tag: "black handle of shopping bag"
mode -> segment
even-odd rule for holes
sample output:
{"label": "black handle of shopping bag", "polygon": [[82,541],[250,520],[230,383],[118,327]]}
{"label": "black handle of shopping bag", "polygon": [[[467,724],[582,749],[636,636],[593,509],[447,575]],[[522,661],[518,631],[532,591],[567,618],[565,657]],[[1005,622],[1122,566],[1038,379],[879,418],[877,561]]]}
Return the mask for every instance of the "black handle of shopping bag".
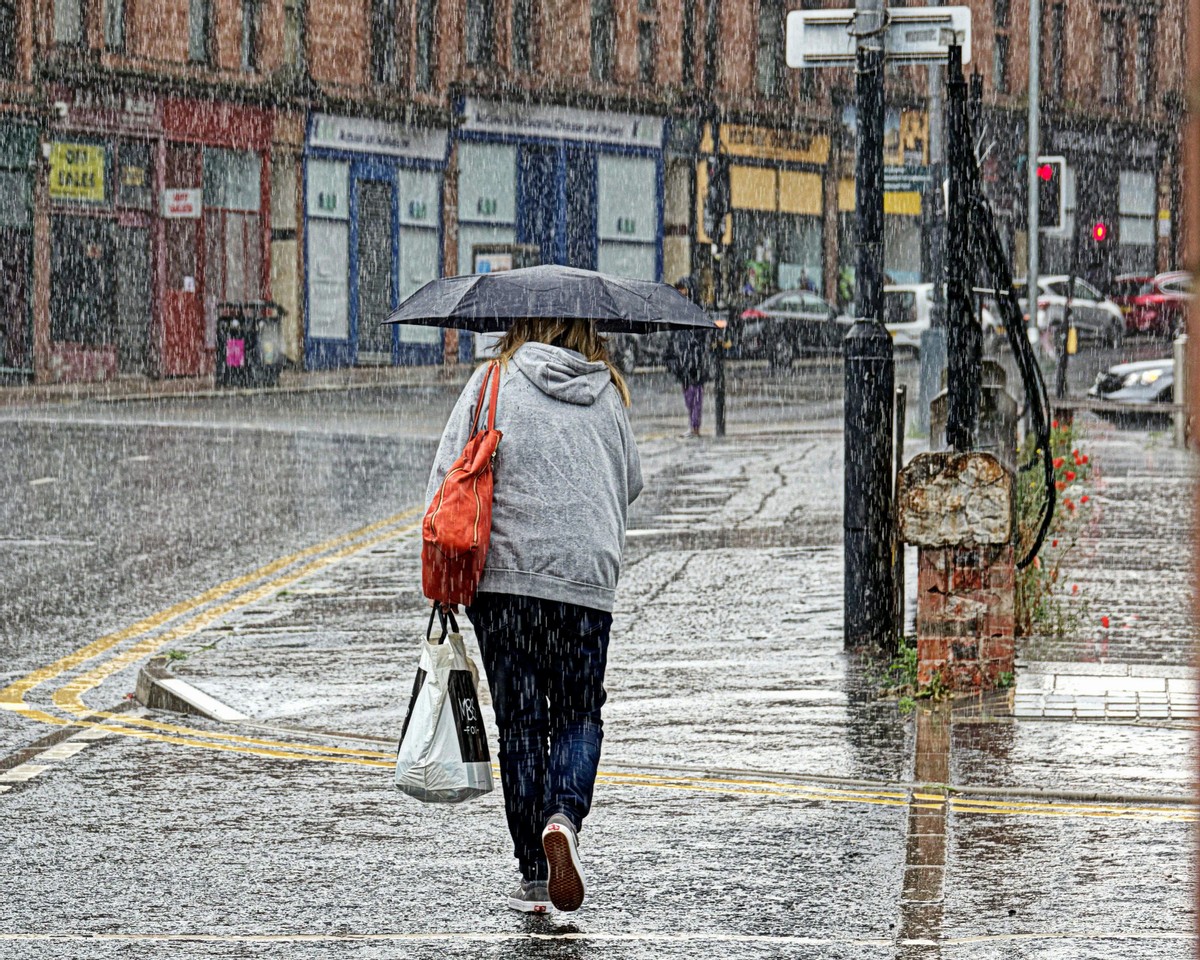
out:
{"label": "black handle of shopping bag", "polygon": [[459,633],[459,628],[452,610],[443,608],[442,604],[434,602],[427,628],[426,640],[431,643],[435,618],[440,618],[441,634],[437,641],[439,644],[444,642],[450,632]]}

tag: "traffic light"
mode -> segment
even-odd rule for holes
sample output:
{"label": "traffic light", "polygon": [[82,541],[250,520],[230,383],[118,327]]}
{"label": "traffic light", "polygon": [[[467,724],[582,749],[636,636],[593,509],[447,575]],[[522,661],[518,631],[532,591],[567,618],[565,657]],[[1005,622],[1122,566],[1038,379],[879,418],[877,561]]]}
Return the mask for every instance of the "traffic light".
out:
{"label": "traffic light", "polygon": [[1037,169],[1038,193],[1038,213],[1039,227],[1044,230],[1058,231],[1063,229],[1065,218],[1065,157],[1039,157]]}
{"label": "traffic light", "polygon": [[1098,221],[1093,224],[1091,232],[1092,239],[1098,243],[1103,243],[1108,237],[1109,231],[1106,223],[1102,221]]}

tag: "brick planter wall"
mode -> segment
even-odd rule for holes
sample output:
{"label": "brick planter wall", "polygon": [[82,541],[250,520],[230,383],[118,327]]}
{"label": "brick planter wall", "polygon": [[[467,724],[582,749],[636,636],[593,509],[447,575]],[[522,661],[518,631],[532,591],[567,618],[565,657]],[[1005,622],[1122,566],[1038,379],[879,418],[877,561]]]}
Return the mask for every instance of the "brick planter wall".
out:
{"label": "brick planter wall", "polygon": [[1014,557],[1012,545],[995,546],[924,548],[919,550],[917,619],[918,683],[926,686],[938,675],[950,690],[972,692],[996,688],[1002,674],[1012,672],[1014,668]]}

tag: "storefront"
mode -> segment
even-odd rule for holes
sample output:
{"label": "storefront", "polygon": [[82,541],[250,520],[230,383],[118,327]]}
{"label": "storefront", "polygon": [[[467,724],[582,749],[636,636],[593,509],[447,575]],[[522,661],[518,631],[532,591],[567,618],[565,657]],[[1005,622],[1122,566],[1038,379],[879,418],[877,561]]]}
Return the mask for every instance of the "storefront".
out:
{"label": "storefront", "polygon": [[421,130],[370,119],[315,115],[309,121],[305,161],[306,304],[305,358],[309,369],[371,364],[428,364],[442,361],[442,331],[437,328],[379,325],[399,302],[425,283],[441,275],[442,179],[447,157],[448,136],[445,130]]}
{"label": "storefront", "polygon": [[[724,240],[733,247],[737,295],[754,298],[777,290],[804,288],[816,291],[824,290],[824,202],[823,175],[830,156],[830,139],[827,134],[735,124],[720,125],[720,151],[729,158],[731,217]],[[708,190],[707,163],[697,164],[696,191],[697,240],[704,245],[712,242],[704,230],[704,211]],[[702,154],[712,155],[712,134],[706,132],[700,144]]]}
{"label": "storefront", "polygon": [[[542,263],[556,263],[636,278],[658,280],[662,273],[663,161],[665,123],[661,118],[551,106],[502,103],[465,98],[457,134],[458,202],[458,274],[475,273],[479,250],[517,244]],[[468,337],[461,337],[462,349],[469,352]]]}
{"label": "storefront", "polygon": [[60,90],[55,95],[67,105],[66,115],[50,134],[48,195],[51,217],[49,375],[52,380],[99,380],[121,375],[193,376],[212,371],[216,315],[220,301],[257,299],[267,295],[268,233],[263,211],[270,198],[266,171],[272,123],[268,112],[230,104],[163,98],[154,95]]}
{"label": "storefront", "polygon": [[0,380],[32,377],[34,369],[32,323],[32,172],[35,168],[38,146],[38,129],[31,124],[3,123],[0,127]]}

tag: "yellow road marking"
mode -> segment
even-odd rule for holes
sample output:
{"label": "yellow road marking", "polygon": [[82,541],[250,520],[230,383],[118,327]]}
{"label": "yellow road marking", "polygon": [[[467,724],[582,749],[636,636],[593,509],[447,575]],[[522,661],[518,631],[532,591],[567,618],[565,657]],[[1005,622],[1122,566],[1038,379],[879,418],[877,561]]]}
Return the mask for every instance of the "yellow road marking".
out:
{"label": "yellow road marking", "polygon": [[274,561],[254,571],[217,585],[197,596],[180,602],[165,610],[149,616],[127,628],[100,638],[51,664],[34,671],[0,691],[0,703],[23,705],[25,695],[41,684],[100,655],[127,640],[156,629],[174,619],[279,571],[292,564],[406,519],[418,512],[419,508],[411,508],[377,522]]}
{"label": "yellow road marking", "polygon": [[[88,708],[82,696],[113,675],[174,641],[195,633],[234,610],[247,606],[344,558],[412,531],[418,524],[394,527],[418,511],[409,510],[275,561],[241,577],[237,577],[115,633],[109,634],[48,666],[36,670],[0,691],[0,705],[40,722],[57,726],[80,726],[174,745],[270,758],[388,768],[392,766],[392,753],[210,731]],[[944,811],[948,807],[956,812],[1035,816],[1062,816],[1187,821],[1196,821],[1200,815],[1192,808],[1047,803],[1038,801],[975,800],[918,790],[843,790],[810,784],[733,778],[697,777],[601,770],[597,779],[612,785],[751,796],[778,797],[805,802],[852,803]],[[53,715],[23,702],[26,693],[144,633],[151,634],[53,691],[54,705],[72,715],[73,720]],[[153,633],[173,620],[314,556],[314,560],[224,601],[162,633]]]}

